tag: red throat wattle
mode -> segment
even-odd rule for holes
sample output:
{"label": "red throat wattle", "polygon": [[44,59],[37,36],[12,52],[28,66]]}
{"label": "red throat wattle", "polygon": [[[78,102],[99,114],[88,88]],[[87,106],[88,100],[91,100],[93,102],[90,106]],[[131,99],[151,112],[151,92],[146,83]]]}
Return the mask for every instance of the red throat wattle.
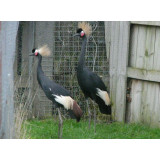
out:
{"label": "red throat wattle", "polygon": [[38,54],[38,52],[35,52],[35,56],[39,55]]}
{"label": "red throat wattle", "polygon": [[81,37],[83,37],[85,33],[83,32],[81,32]]}

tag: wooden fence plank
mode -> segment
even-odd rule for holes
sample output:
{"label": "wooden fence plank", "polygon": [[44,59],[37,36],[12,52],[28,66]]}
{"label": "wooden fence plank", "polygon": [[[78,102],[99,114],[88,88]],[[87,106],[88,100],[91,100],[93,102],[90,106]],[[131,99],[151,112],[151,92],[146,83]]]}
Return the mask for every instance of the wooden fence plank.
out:
{"label": "wooden fence plank", "polygon": [[[116,74],[118,58],[117,54],[118,52],[118,47],[117,47],[118,45],[119,37],[115,38],[114,39],[115,35],[118,35],[119,29],[119,22],[115,23],[112,22],[111,25],[111,39],[110,54],[111,52],[110,59],[110,74],[109,72],[110,76],[110,94],[111,100],[113,104],[112,105],[112,114],[113,118],[115,118],[116,106],[116,90],[117,76]],[[114,43],[116,47],[114,47],[113,43]],[[115,32],[112,31],[114,30]]]}
{"label": "wooden fence plank", "polygon": [[130,121],[133,122],[140,122],[141,115],[140,117],[141,109],[141,100],[142,86],[142,82],[138,80],[132,80],[132,84],[131,89],[132,100],[131,100],[132,102],[130,108],[131,108]]}
{"label": "wooden fence plank", "polygon": [[138,36],[136,41],[137,41],[136,56],[135,60],[134,58],[135,62],[135,66],[133,67],[140,68],[145,68],[143,67],[144,65],[144,58],[145,54],[146,40],[146,28],[143,26],[135,26],[136,28],[138,27]]}
{"label": "wooden fence plank", "polygon": [[137,51],[138,39],[138,35],[139,27],[137,26],[133,26],[135,27],[131,27],[131,31],[130,44],[130,50],[129,57],[130,55],[129,60],[129,64],[128,65],[132,67],[135,67],[136,65],[136,59]]}
{"label": "wooden fence plank", "polygon": [[13,94],[14,96],[13,89],[14,85],[13,80],[13,66],[15,57],[16,37],[19,23],[15,21],[13,22],[9,21],[11,22],[2,22],[1,31],[0,41],[1,43],[0,47],[2,47],[2,77],[1,75],[2,83],[2,107],[2,122],[0,130],[0,138],[5,138],[9,139],[10,138],[14,138],[14,107]]}
{"label": "wooden fence plank", "polygon": [[111,98],[113,105],[112,104],[113,110],[113,115],[115,120],[119,121],[123,121],[125,120],[125,116],[126,96],[126,85],[127,79],[126,74],[127,70],[126,68],[128,64],[128,53],[129,43],[130,23],[128,22],[111,22],[111,35],[110,60],[110,79],[111,85],[110,83]]}
{"label": "wooden fence plank", "polygon": [[156,104],[157,102],[157,98],[160,98],[156,96],[160,93],[156,92],[158,91],[157,88],[159,88],[159,84],[157,83],[153,83],[152,86],[151,90],[148,91],[153,93],[149,96],[151,96],[150,105],[151,105],[150,108],[149,113],[150,111],[151,116],[150,120],[150,124],[154,124],[154,122],[156,122],[158,118],[157,115],[157,114],[159,111],[159,106],[158,109]]}
{"label": "wooden fence plank", "polygon": [[152,70],[154,71],[150,70],[140,69],[129,67],[128,66],[127,72],[127,76],[130,78],[138,79],[147,81],[160,82],[160,71],[156,71]]}
{"label": "wooden fence plank", "polygon": [[[110,97],[112,102],[115,102],[116,100],[114,93],[116,92],[116,84],[115,86],[116,80],[116,74],[117,60],[118,62],[116,54],[113,54],[114,52],[118,52],[117,49],[117,47],[111,46],[111,36],[114,36],[114,32],[111,33],[112,30],[115,30],[115,32],[118,32],[118,29],[115,29],[119,27],[118,24],[116,25],[112,22],[105,22],[105,29],[108,30],[108,29],[110,30],[105,32],[108,33],[110,32],[110,35],[109,36],[105,35],[106,44],[106,48],[108,53],[110,57],[113,57],[111,58],[110,59],[110,63],[109,61],[110,65]],[[114,119],[115,116],[115,104],[113,104],[112,109],[112,115]],[[118,39],[115,39],[114,43],[118,43]],[[111,53],[112,55],[109,54]],[[112,53],[111,52],[112,50]]]}
{"label": "wooden fence plank", "polygon": [[144,68],[148,70],[153,70],[153,56],[155,53],[154,54],[155,46],[155,35],[156,31],[155,29],[157,28],[153,27],[146,27],[147,31],[146,39],[145,54],[145,61]]}
{"label": "wooden fence plank", "polygon": [[155,43],[154,57],[153,62],[154,60],[153,65],[154,70],[160,70],[160,28],[158,27],[156,27],[156,30]]}
{"label": "wooden fence plank", "polygon": [[131,24],[135,24],[144,25],[156,26],[160,26],[160,21],[131,21]]}

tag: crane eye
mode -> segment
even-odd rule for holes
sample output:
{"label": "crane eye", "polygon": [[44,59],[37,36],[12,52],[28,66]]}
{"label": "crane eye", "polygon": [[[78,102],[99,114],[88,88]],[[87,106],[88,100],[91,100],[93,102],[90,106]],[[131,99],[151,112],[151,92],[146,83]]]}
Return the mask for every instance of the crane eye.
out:
{"label": "crane eye", "polygon": [[81,31],[80,35],[82,38],[85,34],[84,31]]}
{"label": "crane eye", "polygon": [[36,49],[34,49],[36,48],[32,49],[32,53],[34,53]]}

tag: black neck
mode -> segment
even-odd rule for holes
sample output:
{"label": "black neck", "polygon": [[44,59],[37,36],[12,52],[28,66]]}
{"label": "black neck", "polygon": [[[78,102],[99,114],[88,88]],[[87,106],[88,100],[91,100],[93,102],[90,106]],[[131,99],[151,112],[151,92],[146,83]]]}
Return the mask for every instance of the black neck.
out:
{"label": "black neck", "polygon": [[41,63],[42,59],[42,56],[40,55],[38,55],[38,60],[37,73],[37,79],[41,87],[41,83],[43,76],[44,78],[44,73],[42,69]]}
{"label": "black neck", "polygon": [[87,37],[85,36],[82,40],[81,54],[80,55],[78,65],[78,69],[83,69],[85,66],[85,57],[86,47],[87,41]]}
{"label": "black neck", "polygon": [[42,70],[41,61],[42,63],[42,56],[40,55],[38,55],[38,63],[37,70],[40,69]]}

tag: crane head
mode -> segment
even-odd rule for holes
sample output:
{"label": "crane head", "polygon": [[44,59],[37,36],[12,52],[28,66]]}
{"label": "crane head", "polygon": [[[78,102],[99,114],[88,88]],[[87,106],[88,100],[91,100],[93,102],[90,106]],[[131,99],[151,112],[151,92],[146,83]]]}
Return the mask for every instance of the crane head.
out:
{"label": "crane head", "polygon": [[38,49],[34,48],[33,50],[32,48],[32,54],[28,55],[31,56],[38,56],[39,52]]}
{"label": "crane head", "polygon": [[43,45],[43,46],[37,49],[36,48],[32,49],[32,54],[28,55],[31,56],[39,56],[37,55],[46,56],[50,56],[51,51],[50,50],[48,46],[47,45]]}
{"label": "crane head", "polygon": [[90,36],[92,32],[92,28],[90,24],[86,22],[80,22],[79,24],[78,22],[78,26],[77,33],[73,36],[78,36],[82,38],[86,36],[87,37],[89,37]]}
{"label": "crane head", "polygon": [[83,28],[79,28],[78,30],[77,28],[77,33],[73,36],[78,36],[82,38],[85,36],[85,32],[81,29]]}

